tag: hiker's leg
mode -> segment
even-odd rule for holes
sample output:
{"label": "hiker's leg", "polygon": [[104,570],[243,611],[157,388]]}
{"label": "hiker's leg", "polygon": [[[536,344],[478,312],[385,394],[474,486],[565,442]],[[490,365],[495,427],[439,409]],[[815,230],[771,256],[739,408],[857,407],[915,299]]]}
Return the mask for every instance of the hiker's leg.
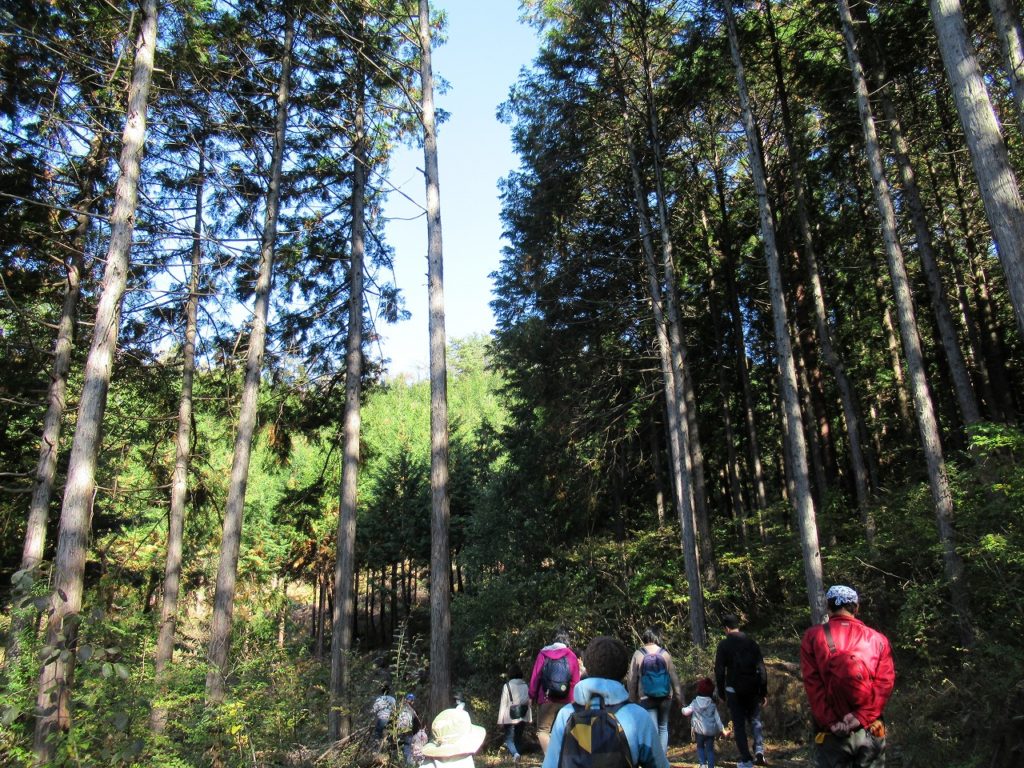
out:
{"label": "hiker's leg", "polygon": [[669,696],[660,702],[658,708],[654,711],[657,713],[656,724],[663,749],[667,756],[668,746],[668,724],[672,700]]}
{"label": "hiker's leg", "polygon": [[699,734],[695,737],[697,741],[698,761],[699,764],[707,766],[707,768],[714,768],[715,759],[714,748],[714,736]]}
{"label": "hiker's leg", "polygon": [[515,741],[516,728],[515,724],[509,724],[505,726],[505,738],[504,745],[512,756],[515,757],[518,753]]}
{"label": "hiker's leg", "polygon": [[755,754],[764,752],[763,724],[761,714],[761,705],[759,700],[755,700],[753,706],[750,717],[752,737],[754,746],[753,750]]}
{"label": "hiker's leg", "polygon": [[739,762],[752,762],[752,756],[749,750],[747,735],[747,726],[748,710],[745,702],[738,697],[734,692],[727,692],[727,700],[733,725],[734,738],[739,754]]}
{"label": "hiker's leg", "polygon": [[[837,737],[830,733],[826,732],[823,734],[819,733],[815,741],[814,760],[816,768],[851,768],[855,765],[853,743],[851,737]],[[818,737],[823,740],[818,742]]]}
{"label": "hiker's leg", "polygon": [[551,730],[558,712],[564,704],[547,701],[540,705],[538,712],[537,731],[538,741],[542,749],[542,752],[546,755],[551,735]]}
{"label": "hiker's leg", "polygon": [[650,705],[646,705],[645,710],[651,721],[655,729],[658,730],[659,726],[658,713],[658,709],[650,707]]}

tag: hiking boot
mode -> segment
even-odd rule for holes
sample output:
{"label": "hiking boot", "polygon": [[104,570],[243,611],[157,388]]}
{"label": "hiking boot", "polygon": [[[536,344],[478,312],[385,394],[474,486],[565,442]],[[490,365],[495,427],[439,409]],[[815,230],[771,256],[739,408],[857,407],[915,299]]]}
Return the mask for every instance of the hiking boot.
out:
{"label": "hiking boot", "polygon": [[757,752],[754,757],[754,765],[759,766],[766,766],[766,763],[764,755],[762,752]]}

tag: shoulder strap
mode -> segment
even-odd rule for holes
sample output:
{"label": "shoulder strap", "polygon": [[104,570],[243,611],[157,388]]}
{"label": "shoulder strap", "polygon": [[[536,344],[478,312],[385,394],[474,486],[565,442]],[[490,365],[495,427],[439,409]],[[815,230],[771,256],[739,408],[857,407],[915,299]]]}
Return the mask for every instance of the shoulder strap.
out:
{"label": "shoulder strap", "polygon": [[837,649],[833,637],[829,623],[827,622],[823,624],[823,630],[830,653],[832,654],[836,653]]}

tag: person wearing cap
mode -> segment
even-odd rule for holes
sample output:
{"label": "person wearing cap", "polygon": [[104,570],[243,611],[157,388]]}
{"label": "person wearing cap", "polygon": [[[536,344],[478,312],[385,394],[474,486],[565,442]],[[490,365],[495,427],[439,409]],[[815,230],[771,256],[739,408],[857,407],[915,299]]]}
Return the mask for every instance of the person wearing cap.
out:
{"label": "person wearing cap", "polygon": [[[755,640],[740,630],[741,622],[735,614],[727,614],[721,618],[725,635],[716,648],[715,669],[715,678],[720,695],[724,694],[733,728],[733,735],[739,754],[738,768],[751,768],[765,765],[763,729],[761,717],[761,709],[767,698],[767,673],[761,649]],[[748,723],[753,743],[753,756],[748,741]]]}
{"label": "person wearing cap", "polygon": [[682,714],[687,717],[691,717],[691,729],[695,737],[699,768],[715,768],[715,753],[714,744],[716,737],[725,731],[717,706],[712,697],[715,689],[714,681],[709,677],[705,677],[698,681],[696,688],[696,695],[690,705],[682,708]]}
{"label": "person wearing cap", "polygon": [[421,764],[421,768],[474,768],[473,754],[478,751],[486,735],[486,729],[471,722],[469,715],[464,709],[452,708],[440,712],[434,719],[431,729],[431,740],[422,747],[422,754],[428,760]]}
{"label": "person wearing cap", "polygon": [[558,768],[567,724],[574,711],[573,703],[581,707],[595,706],[598,701],[603,701],[605,706],[623,705],[614,713],[628,742],[632,766],[636,768],[671,768],[662,746],[657,727],[643,707],[629,701],[628,693],[622,682],[626,675],[631,655],[630,650],[618,639],[608,636],[600,636],[593,639],[583,653],[583,660],[588,676],[574,686],[572,701],[558,711],[552,728],[550,742],[541,768]]}
{"label": "person wearing cap", "polygon": [[[895,671],[890,643],[883,634],[867,626],[858,618],[859,598],[855,590],[845,585],[834,585],[825,593],[829,616],[825,624],[810,627],[803,635],[800,652],[802,678],[816,729],[815,761],[818,768],[877,768],[884,765],[885,742],[884,709],[894,687]],[[846,676],[839,682],[840,663],[866,670],[868,679],[853,692]]]}

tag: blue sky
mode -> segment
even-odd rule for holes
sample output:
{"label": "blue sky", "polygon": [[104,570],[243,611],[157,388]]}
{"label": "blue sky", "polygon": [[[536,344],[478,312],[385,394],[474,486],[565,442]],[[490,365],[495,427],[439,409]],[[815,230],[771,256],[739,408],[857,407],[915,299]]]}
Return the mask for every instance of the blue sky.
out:
{"label": "blue sky", "polygon": [[[477,333],[487,334],[494,326],[490,306],[492,283],[488,275],[498,267],[502,245],[497,181],[519,165],[510,145],[509,128],[497,122],[496,109],[506,98],[522,67],[530,64],[538,44],[534,30],[518,23],[518,0],[436,0],[430,5],[448,11],[447,43],[433,48],[433,70],[451,84],[447,93],[436,95],[436,106],[450,113],[450,119],[439,128],[438,143],[446,309],[446,335],[449,340]],[[395,249],[395,275],[412,318],[396,325],[378,327],[383,337],[381,352],[390,359],[389,373],[426,377],[428,359],[426,225],[420,209],[392,191],[386,208],[388,240]],[[422,206],[424,201],[423,150],[401,148],[393,160],[389,182]]]}

